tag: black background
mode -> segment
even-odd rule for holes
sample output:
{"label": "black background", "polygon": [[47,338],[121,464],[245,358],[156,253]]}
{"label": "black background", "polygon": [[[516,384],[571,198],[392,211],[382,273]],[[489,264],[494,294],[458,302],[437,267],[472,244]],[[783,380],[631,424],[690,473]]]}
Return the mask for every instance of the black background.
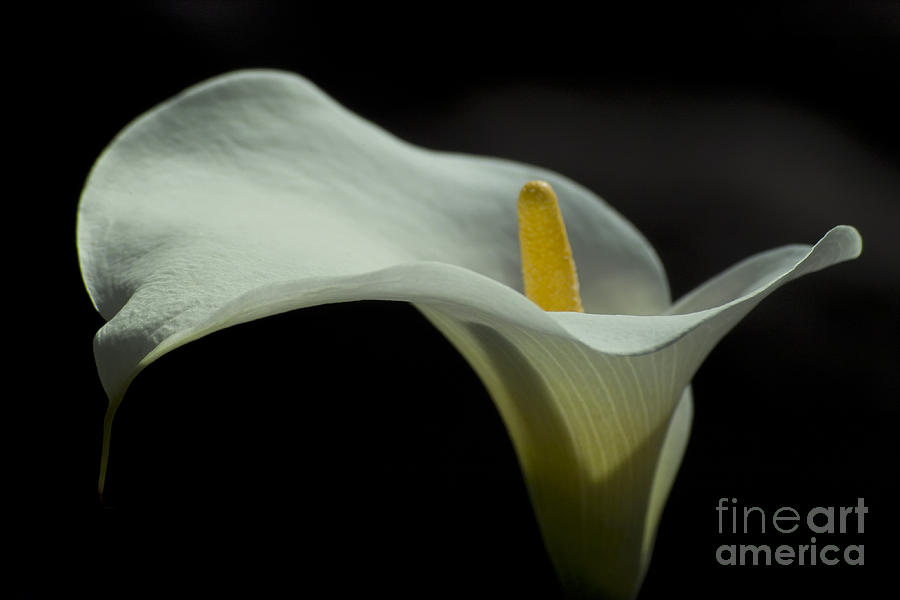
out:
{"label": "black background", "polygon": [[[887,580],[897,561],[898,271],[896,233],[900,220],[900,9],[895,2],[729,3],[727,8],[633,4],[589,15],[555,6],[500,17],[458,4],[404,11],[311,10],[290,4],[172,1],[115,8],[13,12],[5,23],[10,85],[9,128],[25,130],[15,153],[8,242],[11,339],[5,426],[13,433],[4,495],[13,503],[5,538],[17,557],[5,582],[24,598],[80,593],[113,598],[152,595],[352,596],[385,591],[397,596],[559,597],[506,433],[485,391],[454,350],[410,306],[373,303],[327,306],[275,317],[215,334],[165,356],[137,378],[117,418],[105,502],[95,492],[104,397],[94,369],[90,339],[101,323],[81,285],[73,241],[79,191],[95,157],[132,118],[187,86],[238,67],[276,67],[304,74],[346,106],[412,143],[433,148],[500,156],[551,167],[601,194],[647,236],[666,265],[675,297],[753,252],[792,242],[812,243],[837,223],[855,224],[865,238],[863,258],[791,284],[765,301],[718,346],[695,378],[696,415],[691,443],[662,521],[642,600],[674,593],[704,597],[866,597]],[[837,544],[865,543],[863,567],[722,567],[714,561],[719,543],[783,543],[778,535],[728,538],[717,534],[715,506],[721,496],[764,508],[850,505],[863,496],[869,508],[865,535],[837,537]]]}

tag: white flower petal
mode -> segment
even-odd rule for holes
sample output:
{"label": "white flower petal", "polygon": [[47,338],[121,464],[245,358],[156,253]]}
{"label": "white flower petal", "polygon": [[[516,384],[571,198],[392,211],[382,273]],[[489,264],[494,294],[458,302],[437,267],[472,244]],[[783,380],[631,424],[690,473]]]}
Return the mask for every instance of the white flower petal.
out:
{"label": "white flower petal", "polygon": [[[667,283],[654,251],[634,228],[590,192],[560,176],[538,168],[499,160],[432,152],[413,147],[341,108],[308,81],[293,75],[268,71],[247,71],[212,79],[149,112],[124,130],[97,161],[82,196],[78,237],[84,278],[98,311],[110,319],[134,293],[134,279],[149,268],[148,251],[155,262],[166,252],[194,251],[184,243],[186,238],[207,261],[238,237],[247,262],[260,255],[288,263],[271,266],[268,279],[361,273],[409,261],[440,261],[463,266],[520,290],[515,199],[523,181],[544,177],[557,188],[582,276],[584,302],[592,312],[656,313],[668,305]],[[318,255],[314,265],[295,258]],[[179,260],[173,269],[192,267]]]}
{"label": "white flower petal", "polygon": [[[682,315],[640,316],[543,313],[569,332],[562,338],[538,324],[512,323],[495,314],[492,324],[472,323],[471,316],[445,318],[452,310],[420,308],[464,354],[485,383],[499,407],[517,450],[550,553],[569,588],[590,596],[624,598],[633,597],[648,565],[658,519],[688,439],[691,409],[689,392],[681,394],[707,354],[723,335],[767,295],[794,278],[859,255],[859,235],[852,227],[837,227],[813,247],[791,255],[793,260],[769,261],[764,277],[760,269],[749,292],[706,310]],[[545,406],[555,407],[549,415]]]}
{"label": "white flower petal", "polygon": [[[98,369],[112,404],[105,427],[107,449],[112,416],[132,378],[146,365],[174,348],[219,329],[277,313],[318,304],[366,299],[409,301],[419,308],[455,345],[481,377],[498,406],[513,439],[548,548],[560,574],[572,590],[627,598],[636,592],[648,562],[659,517],[687,441],[691,417],[690,380],[703,358],[726,331],[773,289],[795,277],[857,255],[860,237],[851,227],[835,228],[815,248],[777,250],[737,267],[682,300],[668,316],[668,291],[659,261],[639,233],[597,198],[563,177],[537,168],[497,160],[436,153],[411,147],[342,109],[304,79],[276,72],[244,72],[207,82],[152,111],[127,128],[101,156],[86,185],[79,213],[78,246],[86,286],[107,323],[94,339]],[[585,307],[591,314],[544,312],[521,294],[514,196],[524,182],[538,178],[552,182],[560,198],[580,276]]]}

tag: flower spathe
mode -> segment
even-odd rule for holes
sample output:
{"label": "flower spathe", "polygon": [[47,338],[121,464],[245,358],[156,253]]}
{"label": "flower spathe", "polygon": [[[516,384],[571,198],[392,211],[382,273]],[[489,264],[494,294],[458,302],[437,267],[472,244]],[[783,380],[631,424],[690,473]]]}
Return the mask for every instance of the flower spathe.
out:
{"label": "flower spathe", "polygon": [[[672,305],[663,269],[652,248],[633,227],[589,191],[550,171],[506,161],[435,152],[413,147],[343,109],[304,78],[276,71],[245,71],[204,82],[147,113],[126,128],[101,155],[87,182],[80,203],[77,238],[84,281],[97,309],[107,321],[93,341],[98,370],[111,403],[104,432],[103,483],[113,415],[135,374],[166,352],[219,329],[282,312],[327,303],[369,299],[411,302],[450,340],[478,374],[497,405],[514,444],[547,548],[564,585],[575,596],[626,598],[635,596],[649,561],[656,528],[689,435],[692,407],[689,382],[703,359],[725,333],[770,292],[791,279],[859,255],[862,242],[853,227],[834,227],[814,246],[788,246],[757,255],[737,265]],[[558,193],[577,265],[585,313],[544,312],[522,294],[515,195],[526,180],[548,181]]]}

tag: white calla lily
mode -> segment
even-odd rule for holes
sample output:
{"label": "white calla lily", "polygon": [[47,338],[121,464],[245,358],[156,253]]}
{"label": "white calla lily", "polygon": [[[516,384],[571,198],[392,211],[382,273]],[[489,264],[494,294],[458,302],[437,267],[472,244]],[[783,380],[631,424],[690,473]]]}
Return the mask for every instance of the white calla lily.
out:
{"label": "white calla lily", "polygon": [[[94,339],[96,361],[110,404],[105,426],[101,489],[113,415],[135,374],[163,354],[213,331],[281,312],[320,304],[368,299],[412,302],[455,346],[481,378],[498,407],[513,441],[546,545],[563,582],[574,595],[627,598],[635,596],[649,561],[659,517],[688,440],[693,406],[688,383],[708,352],[731,327],[773,290],[792,279],[858,255],[862,244],[853,227],[834,227],[815,245],[782,247],[745,260],[672,305],[661,263],[641,234],[597,197],[558,174],[513,162],[428,151],[407,144],[340,107],[308,81],[292,74],[248,70],[207,81],[154,109],[127,127],[103,153],[88,179],[80,205],[77,239],[83,278],[96,307],[107,321]],[[525,181],[549,181],[557,191],[578,269],[585,313],[545,312],[522,294],[515,196]]]}

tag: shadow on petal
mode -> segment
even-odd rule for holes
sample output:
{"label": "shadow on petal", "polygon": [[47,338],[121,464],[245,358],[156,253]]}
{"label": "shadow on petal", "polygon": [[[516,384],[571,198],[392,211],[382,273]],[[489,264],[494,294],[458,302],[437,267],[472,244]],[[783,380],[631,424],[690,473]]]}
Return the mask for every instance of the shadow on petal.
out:
{"label": "shadow on petal", "polygon": [[[547,379],[548,373],[503,333],[482,324],[455,322],[427,308],[423,312],[466,356],[490,392],[511,435],[548,550],[569,597],[578,598],[631,598],[636,595],[648,564],[659,516],[686,443],[691,414],[689,396],[683,397],[687,410],[675,410],[678,435],[673,443],[667,443],[673,409],[653,421],[655,425],[645,434],[637,434],[632,446],[626,439],[610,439],[610,456],[617,456],[598,478],[593,447],[579,447],[587,422],[577,422],[568,408],[559,399],[560,387]],[[659,467],[665,451],[675,456],[663,469]],[[606,402],[600,391],[590,401]],[[661,396],[669,395],[663,388],[657,389]]]}

